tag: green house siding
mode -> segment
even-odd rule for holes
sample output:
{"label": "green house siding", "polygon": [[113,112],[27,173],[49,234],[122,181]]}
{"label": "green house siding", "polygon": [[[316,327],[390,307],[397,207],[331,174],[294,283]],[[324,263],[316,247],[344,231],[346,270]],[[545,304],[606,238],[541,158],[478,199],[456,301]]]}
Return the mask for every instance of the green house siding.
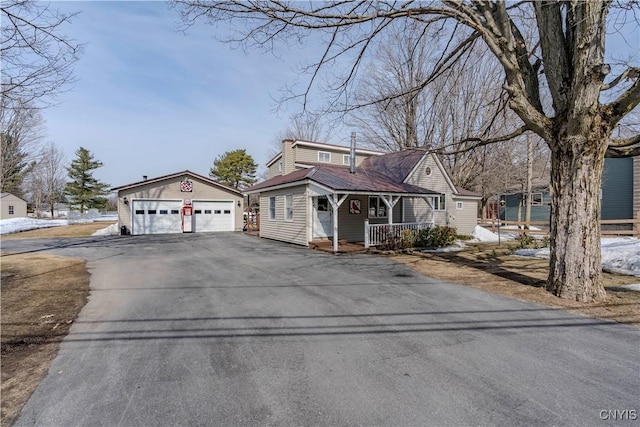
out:
{"label": "green house siding", "polygon": [[602,220],[625,219],[633,218],[633,158],[607,158],[605,162],[603,171],[602,186],[601,216]]}

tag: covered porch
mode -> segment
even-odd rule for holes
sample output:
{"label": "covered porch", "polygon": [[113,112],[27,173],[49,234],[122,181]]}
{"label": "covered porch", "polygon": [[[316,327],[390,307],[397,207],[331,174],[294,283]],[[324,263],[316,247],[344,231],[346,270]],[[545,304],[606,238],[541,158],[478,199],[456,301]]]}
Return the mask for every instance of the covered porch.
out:
{"label": "covered porch", "polygon": [[[364,249],[382,244],[385,238],[391,235],[400,234],[405,230],[417,230],[433,226],[435,222],[435,199],[440,198],[440,194],[427,190],[423,193],[363,191],[353,190],[335,190],[312,182],[307,191],[309,203],[308,234],[309,246],[320,246],[337,254],[347,244],[360,244]],[[405,204],[414,199],[425,200],[430,216],[425,220],[417,222],[405,222]]]}

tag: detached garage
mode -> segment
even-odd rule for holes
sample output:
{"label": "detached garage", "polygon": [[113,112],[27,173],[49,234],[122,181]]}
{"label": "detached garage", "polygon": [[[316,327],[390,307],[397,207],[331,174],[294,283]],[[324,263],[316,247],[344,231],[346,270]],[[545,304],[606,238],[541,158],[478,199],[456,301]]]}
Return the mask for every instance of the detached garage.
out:
{"label": "detached garage", "polygon": [[208,178],[188,171],[150,179],[144,176],[142,181],[114,188],[118,196],[118,215],[120,227],[126,227],[127,232],[134,235],[197,232],[241,231],[243,224],[243,195],[238,191]]}

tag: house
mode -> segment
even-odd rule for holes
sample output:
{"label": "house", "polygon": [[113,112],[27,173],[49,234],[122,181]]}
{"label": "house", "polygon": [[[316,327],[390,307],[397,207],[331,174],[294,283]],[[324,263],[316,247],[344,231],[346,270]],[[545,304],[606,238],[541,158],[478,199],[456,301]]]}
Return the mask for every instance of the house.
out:
{"label": "house", "polygon": [[[267,180],[276,176],[288,174],[296,170],[312,167],[316,165],[325,165],[350,166],[351,159],[350,148],[337,145],[300,140],[284,140],[282,146],[282,150],[267,162]],[[355,165],[358,166],[363,160],[372,156],[379,156],[385,153],[375,151],[356,148],[355,153]]]}
{"label": "house", "polygon": [[[604,161],[601,189],[601,220],[628,219],[637,218],[640,211],[640,156],[629,158],[608,158]],[[525,210],[524,205],[526,198],[523,192],[514,191],[506,193],[500,195],[500,199],[505,201],[500,214],[501,219],[509,221],[524,221]],[[551,212],[551,196],[548,184],[534,187],[532,194],[531,221],[549,221]]]}
{"label": "house", "polygon": [[118,220],[121,231],[132,235],[194,232],[241,231],[243,226],[243,208],[244,200],[241,192],[204,176],[186,170],[181,172],[150,179],[144,176],[142,181],[113,188],[112,191],[117,192],[118,204]]}
{"label": "house", "polygon": [[[246,190],[246,194],[260,194],[261,217],[260,236],[307,246],[312,240],[332,238],[335,251],[339,240],[368,243],[377,226],[403,225],[409,228],[417,228],[434,224],[456,227],[461,234],[471,234],[476,224],[477,206],[480,197],[463,189],[455,187],[436,155],[417,149],[409,149],[393,153],[368,152],[353,150],[349,164],[342,158],[343,166],[327,162],[336,153],[343,154],[348,148],[313,142],[284,140],[282,153],[269,162],[271,168],[279,157],[283,159],[283,166],[270,173],[275,176]],[[304,163],[294,156],[293,161],[286,158],[300,146],[306,151],[316,150],[316,154],[304,153],[311,159],[327,160],[326,163]]]}
{"label": "house", "polygon": [[0,219],[7,219],[14,218],[27,217],[27,202],[20,198],[12,194],[8,193],[0,193],[0,204],[1,206]]}

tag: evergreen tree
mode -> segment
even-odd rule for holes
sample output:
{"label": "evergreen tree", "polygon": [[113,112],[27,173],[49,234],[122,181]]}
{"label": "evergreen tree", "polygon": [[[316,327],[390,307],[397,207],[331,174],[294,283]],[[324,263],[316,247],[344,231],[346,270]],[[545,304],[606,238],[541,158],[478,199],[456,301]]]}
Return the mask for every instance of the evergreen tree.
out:
{"label": "evergreen tree", "polygon": [[210,171],[210,176],[222,183],[237,189],[246,188],[256,182],[256,175],[257,165],[254,161],[251,155],[247,154],[245,149],[239,149],[227,152],[213,160],[214,164]]}
{"label": "evergreen tree", "polygon": [[80,147],[75,153],[77,158],[72,161],[71,165],[67,170],[71,181],[66,183],[65,194],[68,196],[71,206],[79,208],[80,212],[84,212],[86,209],[95,208],[101,209],[106,206],[107,200],[105,196],[109,194],[109,185],[100,181],[93,177],[93,170],[97,169],[103,166],[102,162],[93,159],[93,156],[87,149]]}
{"label": "evergreen tree", "polygon": [[0,168],[0,191],[13,194],[18,197],[23,197],[22,185],[25,175],[29,172],[32,167],[32,163],[28,159],[28,155],[19,145],[14,137],[1,132],[0,137],[1,145]]}

